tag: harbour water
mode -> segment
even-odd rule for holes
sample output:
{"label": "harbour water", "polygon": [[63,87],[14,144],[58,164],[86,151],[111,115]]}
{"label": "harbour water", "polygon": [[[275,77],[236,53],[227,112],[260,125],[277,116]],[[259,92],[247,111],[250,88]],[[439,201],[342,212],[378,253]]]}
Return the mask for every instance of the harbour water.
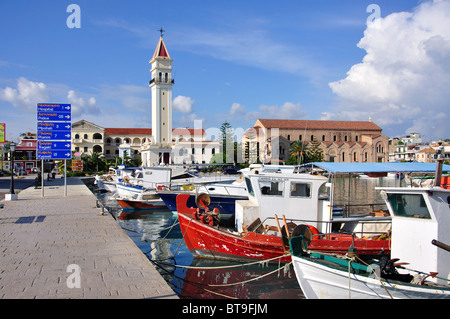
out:
{"label": "harbour water", "polygon": [[[293,268],[277,263],[269,263],[247,264],[200,259],[195,259],[185,245],[176,215],[167,210],[140,211],[136,213],[123,213],[115,200],[111,198],[110,192],[97,195],[134,242],[156,267],[180,298],[195,299],[293,299],[304,298],[295,276]],[[350,204],[357,213],[383,208],[381,197],[374,187],[381,186],[394,186],[399,185],[399,181],[394,177],[386,178],[339,178],[335,180],[335,204],[342,206]],[[374,203],[378,201],[381,205],[374,207],[364,205],[359,207],[352,206],[356,204],[365,204],[369,202]]]}

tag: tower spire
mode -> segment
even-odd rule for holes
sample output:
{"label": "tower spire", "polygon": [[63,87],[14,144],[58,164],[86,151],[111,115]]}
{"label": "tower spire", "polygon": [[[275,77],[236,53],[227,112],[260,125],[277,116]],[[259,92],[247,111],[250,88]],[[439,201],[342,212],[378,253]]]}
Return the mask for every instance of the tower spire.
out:
{"label": "tower spire", "polygon": [[150,63],[153,63],[154,59],[159,57],[160,58],[171,59],[167,49],[164,42],[163,37],[163,33],[166,31],[161,28],[162,29],[158,30],[161,34],[160,38],[155,51],[153,55],[152,60],[150,60]]}

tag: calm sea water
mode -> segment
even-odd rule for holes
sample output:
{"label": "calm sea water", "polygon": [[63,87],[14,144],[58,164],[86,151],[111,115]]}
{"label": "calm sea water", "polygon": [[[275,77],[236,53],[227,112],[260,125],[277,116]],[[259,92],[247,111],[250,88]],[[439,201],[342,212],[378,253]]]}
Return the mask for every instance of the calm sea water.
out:
{"label": "calm sea water", "polygon": [[[264,264],[250,265],[221,261],[195,259],[185,245],[176,215],[169,211],[141,211],[137,213],[122,214],[120,207],[115,200],[110,198],[110,193],[98,195],[105,205],[116,218],[118,223],[127,233],[134,242],[157,268],[164,278],[181,298],[198,299],[230,298],[247,299],[293,299],[304,298],[295,276],[292,266],[286,267],[282,264]],[[382,186],[396,186],[400,183],[394,178],[337,178],[335,182],[335,204],[341,205],[352,204],[379,203],[383,202],[375,187]],[[374,207],[364,206],[351,206],[352,212],[361,213],[368,212]],[[382,204],[373,209],[383,208]],[[201,268],[183,268],[187,266]]]}

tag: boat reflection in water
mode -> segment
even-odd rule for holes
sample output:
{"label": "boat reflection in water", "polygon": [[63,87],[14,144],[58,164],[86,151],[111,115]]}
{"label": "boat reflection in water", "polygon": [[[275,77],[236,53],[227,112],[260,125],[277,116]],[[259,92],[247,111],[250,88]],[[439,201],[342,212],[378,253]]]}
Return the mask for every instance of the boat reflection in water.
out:
{"label": "boat reflection in water", "polygon": [[264,265],[246,265],[235,267],[238,264],[226,261],[193,259],[191,263],[190,267],[202,267],[198,268],[181,269],[174,272],[178,277],[183,278],[183,284],[180,290],[180,298],[191,298],[214,299],[230,298],[235,299],[293,299],[304,298],[298,284],[294,282],[295,274],[292,267],[285,268],[286,264],[274,265],[273,263]]}
{"label": "boat reflection in water", "polygon": [[[134,242],[148,257],[179,296],[186,299],[226,299],[230,298],[247,299],[293,299],[304,298],[297,281],[292,266],[285,272],[284,264],[273,263],[255,264],[250,265],[226,261],[194,259],[186,246],[179,226],[177,216],[168,210],[154,210],[123,213],[115,200],[109,200],[107,194],[102,200],[116,218],[119,224]],[[200,268],[183,268],[186,267],[202,267]]]}

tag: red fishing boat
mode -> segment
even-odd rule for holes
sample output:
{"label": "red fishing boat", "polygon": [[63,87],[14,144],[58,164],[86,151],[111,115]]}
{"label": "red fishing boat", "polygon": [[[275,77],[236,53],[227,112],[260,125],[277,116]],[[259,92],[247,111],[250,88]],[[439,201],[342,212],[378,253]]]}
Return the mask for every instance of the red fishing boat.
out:
{"label": "red fishing boat", "polygon": [[190,251],[195,257],[204,258],[210,258],[222,260],[240,260],[245,261],[251,259],[258,259],[265,260],[273,258],[276,263],[279,259],[283,262],[289,262],[291,258],[287,251],[288,247],[283,242],[281,237],[273,235],[261,234],[254,232],[237,233],[214,224],[216,220],[214,215],[218,212],[202,212],[195,208],[189,208],[185,205],[190,195],[186,194],[181,194],[177,196],[177,205],[179,224],[187,246]]}
{"label": "red fishing boat", "polygon": [[[361,255],[390,254],[390,242],[389,237],[381,236],[374,238],[360,238],[350,234],[340,233],[322,235],[314,226],[302,224],[298,225],[291,222],[287,223],[283,215],[284,226],[280,227],[278,223],[276,227],[263,225],[258,219],[254,226],[250,225],[246,227],[246,231],[241,233],[219,226],[218,210],[210,212],[196,208],[190,208],[186,206],[189,196],[181,193],[177,198],[178,217],[182,234],[189,250],[196,258],[209,258],[221,260],[243,260],[256,259],[289,262],[291,257],[286,255],[288,250],[288,237],[301,234],[305,240],[306,249],[310,250],[340,254],[345,254],[349,252],[355,252]],[[209,205],[202,204],[205,208]],[[286,229],[290,230],[287,235]]]}
{"label": "red fishing boat", "polygon": [[133,198],[123,197],[116,198],[116,200],[121,207],[124,212],[140,210],[168,209],[167,208],[163,201],[159,197],[157,193],[153,191],[150,191],[139,194]]}
{"label": "red fishing boat", "polygon": [[386,234],[375,236],[370,238],[366,237],[358,237],[353,234],[337,233],[325,234],[321,234],[314,226],[301,224],[295,227],[291,233],[291,236],[295,236],[302,235],[304,240],[305,250],[316,251],[324,253],[331,253],[343,255],[350,252],[354,252],[360,255],[371,255],[390,254],[391,249],[390,232]]}

